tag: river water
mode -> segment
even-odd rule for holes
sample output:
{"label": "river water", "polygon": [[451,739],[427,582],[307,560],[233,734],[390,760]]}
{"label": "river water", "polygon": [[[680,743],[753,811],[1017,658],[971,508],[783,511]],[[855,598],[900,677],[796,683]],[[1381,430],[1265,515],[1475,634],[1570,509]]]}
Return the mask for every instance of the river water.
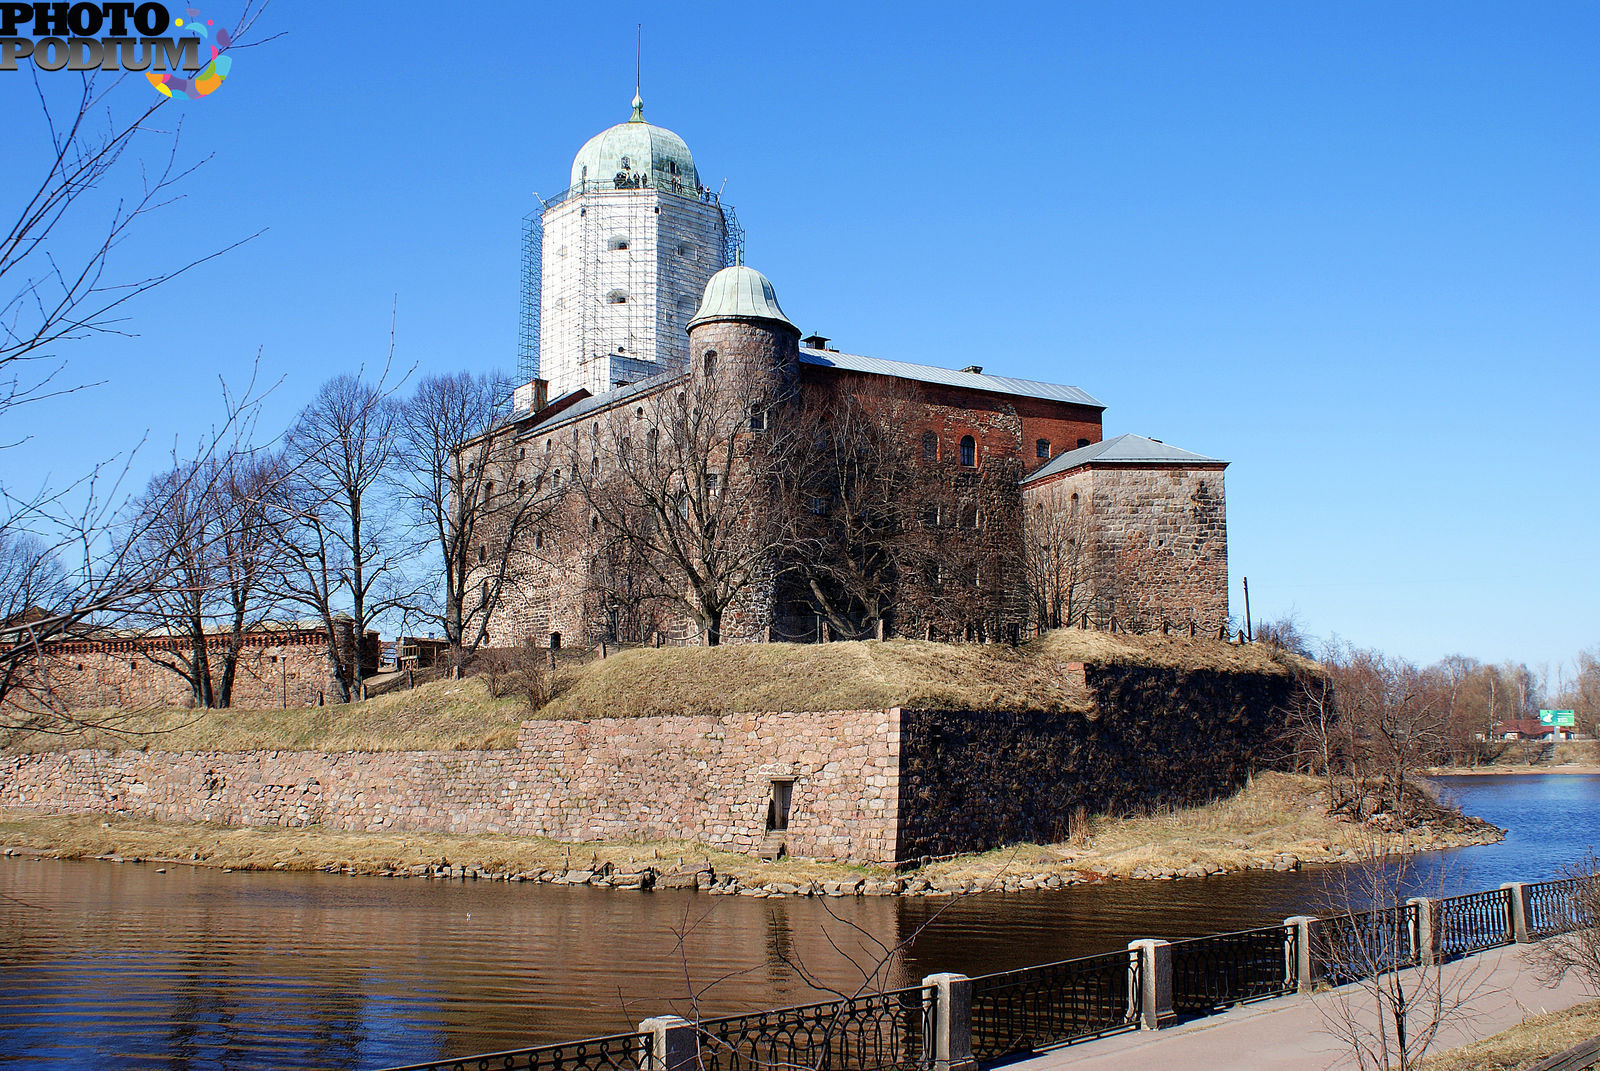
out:
{"label": "river water", "polygon": [[[1246,873],[1192,881],[1126,882],[964,898],[760,899],[668,891],[645,893],[547,886],[240,872],[97,862],[60,862],[23,857],[0,860],[0,1065],[48,1068],[370,1068],[626,1030],[652,1013],[743,1011],[828,998],[810,983],[853,991],[890,948],[906,945],[883,971],[888,984],[904,984],[941,969],[977,974],[1117,948],[1138,937],[1182,937],[1262,925],[1324,905],[1338,869]],[[1435,853],[1422,859],[1418,884],[1430,891],[1467,891],[1550,877],[1600,843],[1600,776],[1441,777],[1444,792],[1472,812],[1510,830],[1502,844]]]}

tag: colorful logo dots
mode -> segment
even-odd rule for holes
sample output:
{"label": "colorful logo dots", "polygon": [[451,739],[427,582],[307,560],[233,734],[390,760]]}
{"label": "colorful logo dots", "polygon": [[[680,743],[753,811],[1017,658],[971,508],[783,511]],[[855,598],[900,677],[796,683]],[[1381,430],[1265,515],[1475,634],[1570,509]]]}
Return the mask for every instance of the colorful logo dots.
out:
{"label": "colorful logo dots", "polygon": [[[203,41],[210,37],[215,41],[210,47],[211,56],[209,62],[190,79],[168,72],[146,72],[145,77],[156,90],[169,98],[194,99],[207,96],[216,91],[231,73],[231,57],[221,53],[231,45],[231,37],[226,29],[214,27],[214,20],[207,19],[201,24],[198,9],[188,8],[187,36]],[[185,28],[185,19],[176,18],[173,25]]]}

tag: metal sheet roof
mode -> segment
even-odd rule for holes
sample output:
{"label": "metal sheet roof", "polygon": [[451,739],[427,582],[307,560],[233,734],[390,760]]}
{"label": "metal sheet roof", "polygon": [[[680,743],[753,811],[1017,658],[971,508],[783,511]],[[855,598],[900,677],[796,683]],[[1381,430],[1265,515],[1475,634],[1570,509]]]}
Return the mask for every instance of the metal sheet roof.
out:
{"label": "metal sheet roof", "polygon": [[1124,434],[1088,446],[1066,451],[1056,457],[1021,482],[1027,483],[1062,473],[1092,462],[1103,464],[1188,463],[1227,464],[1221,460],[1185,450],[1137,434]]}
{"label": "metal sheet roof", "polygon": [[[524,432],[545,432],[568,424],[590,414],[624,403],[630,399],[658,388],[686,375],[684,371],[680,369],[661,373],[625,386],[583,399],[545,421],[528,425]],[[518,419],[525,421],[528,417],[524,416]]]}
{"label": "metal sheet roof", "polygon": [[1103,409],[1105,405],[1078,387],[961,371],[931,366],[802,347],[799,358],[803,364],[906,379],[935,384],[987,391],[995,393],[1065,402]]}

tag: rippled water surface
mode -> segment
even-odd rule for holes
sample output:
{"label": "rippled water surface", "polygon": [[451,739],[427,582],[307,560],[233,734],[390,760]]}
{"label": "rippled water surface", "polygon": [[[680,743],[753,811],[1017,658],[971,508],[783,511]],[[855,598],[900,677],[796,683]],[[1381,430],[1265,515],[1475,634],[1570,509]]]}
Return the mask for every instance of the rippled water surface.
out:
{"label": "rippled water surface", "polygon": [[[1135,937],[1187,936],[1264,924],[1319,904],[1328,871],[1231,875],[1202,881],[1118,882],[1046,892],[939,899],[779,900],[556,887],[205,870],[16,858],[0,860],[0,1065],[60,1068],[367,1068],[625,1030],[652,1013],[687,1010],[694,995],[703,1011],[739,1011],[826,998],[801,980],[801,969],[828,985],[850,990],[862,982],[856,965],[877,963],[884,947],[910,942],[888,980],[898,984],[941,969],[975,974],[1120,947]],[[1466,809],[1512,830],[1504,844],[1436,854],[1427,861],[1452,888],[1473,889],[1547,877],[1600,839],[1600,776],[1441,778]]]}

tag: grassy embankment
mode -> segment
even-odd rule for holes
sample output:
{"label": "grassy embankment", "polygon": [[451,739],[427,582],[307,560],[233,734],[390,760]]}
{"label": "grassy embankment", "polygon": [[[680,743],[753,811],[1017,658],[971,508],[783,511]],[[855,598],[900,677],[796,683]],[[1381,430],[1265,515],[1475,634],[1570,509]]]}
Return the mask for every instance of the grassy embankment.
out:
{"label": "grassy embankment", "polygon": [[1015,648],[998,645],[957,645],[906,640],[805,645],[782,644],[633,650],[559,671],[554,698],[535,712],[516,694],[492,697],[482,678],[440,681],[358,703],[307,708],[203,711],[171,709],[82,712],[84,722],[114,724],[115,731],[90,730],[71,736],[37,735],[6,741],[8,750],[53,751],[76,747],[188,750],[456,750],[515,746],[517,725],[528,718],[589,718],[774,711],[878,709],[894,706],[933,709],[1020,710],[1087,710],[1093,700],[1066,671],[1068,662],[1114,663],[1272,673],[1311,665],[1263,646],[1238,646],[1214,639],[1140,637],[1062,629]]}
{"label": "grassy embankment", "polygon": [[1600,1036],[1600,1000],[1593,1000],[1559,1012],[1530,1017],[1516,1026],[1485,1039],[1427,1057],[1421,1065],[1421,1071],[1516,1071]]}

